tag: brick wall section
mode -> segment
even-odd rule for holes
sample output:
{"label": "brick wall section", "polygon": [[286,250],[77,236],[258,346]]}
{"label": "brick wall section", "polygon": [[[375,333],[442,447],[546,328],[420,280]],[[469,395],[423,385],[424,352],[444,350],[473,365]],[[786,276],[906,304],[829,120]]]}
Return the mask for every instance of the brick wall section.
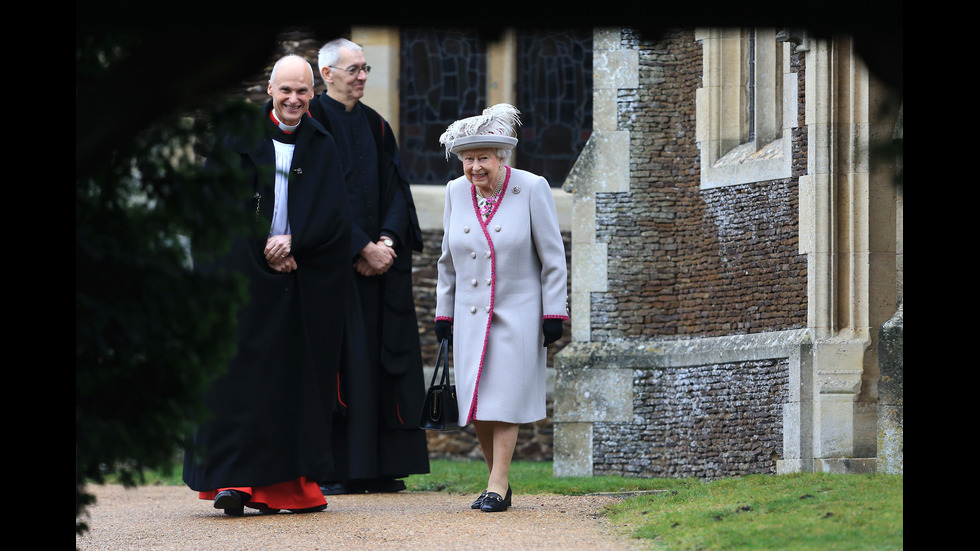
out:
{"label": "brick wall section", "polygon": [[415,303],[422,349],[423,364],[430,366],[435,365],[438,349],[438,343],[435,336],[434,327],[436,300],[436,289],[438,273],[437,263],[441,252],[442,231],[428,230],[423,230],[423,251],[419,253],[413,253],[413,287],[415,295]]}
{"label": "brick wall section", "polygon": [[798,97],[797,102],[797,126],[793,131],[793,142],[792,146],[793,156],[793,178],[797,179],[806,174],[806,151],[808,143],[805,116],[805,96],[806,92],[805,71],[805,59],[803,54],[796,53],[791,56],[791,71],[797,74]]}
{"label": "brick wall section", "polygon": [[[652,42],[624,31],[623,41],[639,51],[640,88],[619,92],[620,127],[631,131],[631,180],[629,192],[597,194],[597,240],[608,242],[609,291],[592,295],[592,339],[699,337],[754,333],[804,327],[806,323],[806,260],[798,251],[798,188],[796,178],[700,191],[700,153],[695,140],[695,92],[701,82],[702,63],[701,46],[694,39],[693,30],[671,32]],[[802,127],[794,135],[795,166],[805,167]],[[802,92],[802,67],[798,69]]]}
{"label": "brick wall section", "polygon": [[775,472],[775,463],[782,449],[782,402],[787,390],[788,370],[785,359],[728,364],[634,371],[634,423],[595,423],[593,431],[594,474],[642,477],[692,477],[706,478]]}

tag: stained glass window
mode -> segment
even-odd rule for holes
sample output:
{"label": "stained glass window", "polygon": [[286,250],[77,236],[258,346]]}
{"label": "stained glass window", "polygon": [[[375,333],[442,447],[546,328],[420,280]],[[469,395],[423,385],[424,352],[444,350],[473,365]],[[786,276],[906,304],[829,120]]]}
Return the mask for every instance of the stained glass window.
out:
{"label": "stained glass window", "polygon": [[409,29],[401,30],[401,60],[400,87],[401,97],[399,145],[407,177],[413,184],[443,184],[461,174],[458,161],[453,158],[447,161],[439,143],[439,137],[451,123],[463,117],[478,114],[486,107],[486,56],[484,47],[473,32],[438,29]]}
{"label": "stained glass window", "polygon": [[544,30],[523,29],[518,31],[516,104],[522,112],[522,123],[517,164],[521,168],[545,177],[552,186],[561,186],[591,134],[592,122],[592,34],[590,29]]}
{"label": "stained glass window", "polygon": [[[516,167],[525,169],[545,177],[552,186],[561,186],[592,132],[592,29],[521,29],[517,33],[515,104],[522,113],[522,125],[518,131],[519,145],[514,159]],[[479,114],[487,105],[486,46],[473,30],[421,29],[406,28],[401,31],[400,117],[402,164],[410,181],[415,184],[441,184],[462,174],[456,160],[447,161],[437,140],[447,126],[460,118]]]}

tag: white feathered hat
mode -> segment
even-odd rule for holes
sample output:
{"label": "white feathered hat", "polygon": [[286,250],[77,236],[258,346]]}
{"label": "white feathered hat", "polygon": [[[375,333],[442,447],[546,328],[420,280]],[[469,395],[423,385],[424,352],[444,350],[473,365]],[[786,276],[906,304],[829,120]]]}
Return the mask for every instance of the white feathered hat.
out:
{"label": "white feathered hat", "polygon": [[500,103],[485,109],[481,115],[458,120],[450,125],[440,138],[440,144],[446,147],[446,156],[448,160],[450,154],[472,149],[513,149],[518,142],[516,136],[516,126],[520,126],[519,110],[510,104]]}

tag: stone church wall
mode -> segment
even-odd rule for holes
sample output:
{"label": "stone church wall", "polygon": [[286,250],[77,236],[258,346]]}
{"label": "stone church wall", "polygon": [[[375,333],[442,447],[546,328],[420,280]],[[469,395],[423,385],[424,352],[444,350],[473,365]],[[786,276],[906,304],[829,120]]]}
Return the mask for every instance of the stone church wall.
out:
{"label": "stone church wall", "polygon": [[625,29],[619,33],[623,50],[638,52],[638,86],[619,89],[616,99],[617,130],[629,132],[629,189],[595,193],[595,241],[608,247],[606,289],[591,294],[589,343],[573,343],[559,359],[559,387],[555,417],[561,430],[562,464],[556,460],[556,474],[713,477],[775,472],[784,447],[784,409],[807,323],[807,263],[799,248],[799,177],[805,169],[806,134],[803,125],[803,58],[793,55],[792,68],[799,80],[798,125],[792,132],[793,177],[701,190],[701,153],[696,139],[697,91],[702,85],[702,48],[691,30],[678,30],[650,41]]}
{"label": "stone church wall", "polygon": [[[631,157],[630,191],[596,194],[596,240],[608,243],[608,292],[593,294],[592,339],[597,341],[622,338],[690,338],[792,329],[806,326],[806,258],[799,253],[798,188],[796,178],[699,190],[700,152],[695,139],[695,95],[702,70],[701,48],[689,30],[650,43],[625,34],[624,40],[639,51],[640,88],[619,93],[620,127],[630,131]],[[806,159],[798,158],[794,164],[802,170]]]}

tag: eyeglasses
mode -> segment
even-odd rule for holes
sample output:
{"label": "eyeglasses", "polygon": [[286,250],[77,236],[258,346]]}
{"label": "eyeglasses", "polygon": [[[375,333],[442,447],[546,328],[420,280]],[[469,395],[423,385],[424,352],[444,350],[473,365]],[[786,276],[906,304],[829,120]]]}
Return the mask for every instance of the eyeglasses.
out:
{"label": "eyeglasses", "polygon": [[359,74],[363,70],[368,75],[371,71],[371,67],[367,65],[362,66],[355,66],[347,68],[342,68],[334,66],[329,66],[331,68],[346,72],[351,76],[355,76]]}

